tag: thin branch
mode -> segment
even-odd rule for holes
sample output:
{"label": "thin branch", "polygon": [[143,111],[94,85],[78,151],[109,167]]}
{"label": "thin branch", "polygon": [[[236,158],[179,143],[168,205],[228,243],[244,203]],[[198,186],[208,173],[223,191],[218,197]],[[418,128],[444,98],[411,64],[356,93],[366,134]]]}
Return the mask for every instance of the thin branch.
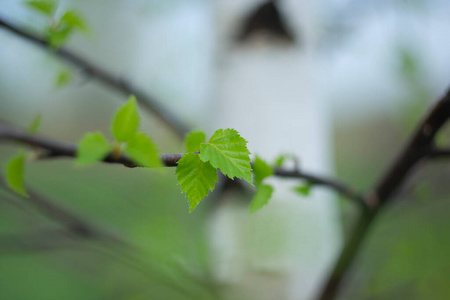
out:
{"label": "thin branch", "polygon": [[[20,196],[22,200],[26,201],[33,206],[44,215],[62,225],[64,229],[59,228],[40,230],[24,233],[4,234],[0,236],[0,254],[8,254],[46,252],[67,249],[67,250],[77,248],[81,250],[88,245],[83,242],[105,242],[110,244],[99,244],[94,248],[95,244],[90,244],[90,249],[111,257],[129,267],[154,280],[159,282],[168,288],[184,295],[193,293],[192,289],[184,286],[170,276],[164,273],[169,264],[166,262],[164,270],[159,270],[157,264],[152,264],[148,259],[149,252],[145,252],[145,258],[140,258],[144,253],[134,246],[114,233],[112,233],[98,226],[92,224],[52,201],[46,198],[29,188],[27,188],[28,198]],[[181,264],[176,263],[170,266],[186,279],[198,281],[211,291],[211,286],[208,286],[207,281],[185,270]],[[3,178],[0,175],[0,187],[4,187],[5,191],[9,191]],[[122,247],[110,247],[111,244]]]}
{"label": "thin branch", "polygon": [[297,170],[287,170],[276,168],[274,171],[274,175],[281,177],[297,178],[302,179],[309,181],[313,185],[325,186],[339,193],[349,199],[353,201],[363,209],[365,210],[369,209],[365,201],[364,196],[355,190],[351,187],[345,184],[334,179],[327,178],[322,176],[318,176],[310,174]]}
{"label": "thin branch", "polygon": [[[27,186],[29,197],[25,197],[14,194],[15,197],[19,197],[32,206],[43,215],[59,224],[63,226],[63,229],[57,228],[49,229],[26,233],[0,235],[0,253],[11,253],[11,254],[32,252],[35,251],[44,252],[65,249],[70,249],[81,246],[79,242],[104,242],[122,247],[115,247],[105,246],[103,253],[109,253],[108,255],[116,257],[116,260],[120,261],[146,275],[151,274],[150,269],[146,271],[148,262],[139,258],[141,251],[115,233],[93,224],[75,214],[68,209],[62,207],[55,202],[41,195]],[[6,192],[9,192],[4,178],[0,176],[0,187],[3,187]],[[161,281],[167,281],[167,279],[159,276]],[[172,286],[179,288],[175,281]],[[113,248],[118,254],[114,255]]]}
{"label": "thin branch", "polygon": [[426,159],[448,156],[449,151],[445,150],[435,150],[434,139],[436,134],[447,121],[450,117],[450,89],[445,96],[439,100],[425,116],[400,154],[388,168],[386,172],[382,175],[372,191],[368,193],[365,197],[367,204],[371,207],[371,211],[361,213],[355,225],[355,231],[345,244],[336,263],[325,284],[318,299],[323,300],[331,300],[336,298],[343,281],[358,253],[370,229],[382,207],[391,201],[415,166],[420,162]]}
{"label": "thin branch", "polygon": [[[30,197],[25,197],[16,195],[37,209],[42,214],[61,225],[70,232],[80,237],[89,238],[94,238],[98,240],[114,242],[125,246],[125,242],[115,234],[113,234],[91,224],[87,221],[66,209],[58,205],[54,202],[41,195],[32,189],[27,188],[27,191]],[[0,175],[0,187],[4,187],[5,191],[9,191],[4,178]]]}
{"label": "thin branch", "polygon": [[317,299],[324,300],[331,300],[336,298],[350,267],[356,256],[360,248],[368,234],[367,233],[375,218],[376,214],[375,213],[364,213],[360,213],[354,225],[354,231],[350,236],[350,237],[345,243],[322,289],[321,289]]}
{"label": "thin branch", "polygon": [[435,159],[448,158],[450,158],[450,149],[436,149],[431,152],[428,157]]}
{"label": "thin branch", "polygon": [[[77,146],[39,135],[32,135],[20,128],[10,125],[4,123],[0,123],[0,140],[20,142],[26,145],[45,150],[47,151],[38,158],[45,159],[63,157],[67,157],[72,158],[76,157],[77,151]],[[359,193],[349,186],[342,183],[336,180],[296,170],[292,171],[279,168],[274,169],[274,176],[301,179],[306,180],[316,185],[327,187],[339,193],[360,205],[364,209],[368,209],[364,201],[363,195]],[[111,154],[102,160],[106,163],[122,164],[127,167],[140,167],[125,156],[115,157]],[[174,154],[161,154],[161,160],[166,167],[173,167],[177,166],[178,162],[184,154],[182,153],[176,153]]]}
{"label": "thin branch", "polygon": [[378,183],[369,195],[369,200],[371,205],[378,206],[388,202],[396,191],[401,187],[401,185],[406,178],[410,170],[420,161],[434,151],[434,136],[450,117],[450,90],[446,95],[434,105],[430,111],[426,115],[422,122],[420,122],[416,130],[408,143],[395,161],[381,177]]}
{"label": "thin branch", "polygon": [[128,80],[115,76],[106,70],[75,53],[67,49],[63,48],[56,50],[50,48],[48,40],[31,32],[27,31],[0,17],[0,26],[13,33],[39,46],[63,60],[82,69],[85,73],[101,82],[107,86],[123,94],[128,97],[130,94],[134,94],[143,107],[154,113],[159,118],[180,137],[184,137],[185,134],[191,130],[186,123],[166,109],[155,99],[144,91],[132,86]]}
{"label": "thin branch", "polygon": [[[167,269],[157,268],[157,265],[149,263],[148,259],[143,259],[131,253],[122,251],[115,253],[111,247],[105,247],[100,244],[95,243],[97,239],[82,236],[66,230],[49,228],[50,229],[41,229],[28,232],[0,234],[0,255],[8,255],[46,253],[55,251],[68,250],[89,251],[113,260],[122,264],[128,268],[137,272],[152,280],[156,281],[170,290],[184,295],[193,294],[195,298],[192,288],[187,287],[175,280],[167,274]],[[190,274],[182,273],[179,276],[185,276],[187,280],[198,280]],[[178,268],[177,272],[182,272]],[[165,268],[169,267],[165,264]]]}
{"label": "thin branch", "polygon": [[[315,184],[326,186],[342,194],[355,201],[364,208],[360,213],[360,217],[357,222],[355,232],[345,245],[320,297],[321,300],[334,299],[343,279],[355,257],[380,208],[392,198],[414,166],[420,161],[426,158],[432,158],[449,153],[445,150],[436,150],[434,144],[434,136],[450,116],[450,92],[439,101],[420,125],[405,148],[397,159],[382,177],[371,193],[363,196],[347,186],[334,180],[316,176],[301,172],[276,169],[275,175],[282,177],[298,178],[308,180]],[[0,123],[0,139],[21,142],[47,151],[46,158],[57,157],[75,157],[77,150],[76,146],[36,135],[31,135],[21,129]],[[109,154],[103,161],[107,163],[118,163],[130,167],[138,166],[124,156],[116,158]],[[165,165],[171,167],[175,166],[183,154],[165,154],[160,157]]]}
{"label": "thin branch", "polygon": [[0,254],[8,254],[44,252],[66,249],[72,249],[80,244],[80,236],[69,231],[61,229],[42,229],[36,231],[24,233],[2,234],[0,236]]}
{"label": "thin branch", "polygon": [[24,203],[19,202],[15,197],[15,193],[13,196],[9,191],[0,189],[0,201],[5,203],[13,207],[19,211],[25,216],[31,220],[35,219],[37,220],[40,216],[33,210]]}
{"label": "thin branch", "polygon": [[[42,149],[48,151],[39,157],[43,159],[47,158],[68,157],[72,158],[76,157],[77,151],[77,147],[74,145],[39,135],[31,135],[26,131],[18,127],[12,126],[4,123],[0,123],[0,140],[6,140],[20,142],[33,147]],[[123,155],[118,157],[116,157],[111,154],[103,159],[103,162],[108,163],[122,164],[123,165],[131,168],[139,166]],[[182,156],[184,154],[162,154],[161,159],[166,166],[169,167],[176,166],[178,161]]]}

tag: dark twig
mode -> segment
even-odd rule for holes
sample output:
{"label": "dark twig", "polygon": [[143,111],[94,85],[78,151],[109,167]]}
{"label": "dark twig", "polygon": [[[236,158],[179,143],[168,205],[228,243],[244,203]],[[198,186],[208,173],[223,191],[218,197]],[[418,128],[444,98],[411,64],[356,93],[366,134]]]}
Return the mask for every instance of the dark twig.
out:
{"label": "dark twig", "polygon": [[398,157],[384,175],[382,175],[378,183],[370,194],[368,199],[373,206],[377,207],[385,203],[390,200],[394,193],[398,190],[411,169],[420,161],[435,151],[434,146],[434,137],[439,130],[450,117],[450,91],[439,101],[438,101],[417,128],[410,141],[403,150]]}
{"label": "dark twig", "polygon": [[[67,209],[63,208],[52,201],[41,195],[32,189],[27,188],[27,191],[30,197],[20,197],[35,208],[42,214],[61,225],[69,232],[83,238],[93,238],[99,240],[113,242],[124,245],[126,244],[122,239],[92,224],[71,212]],[[0,175],[0,187],[4,187],[7,192],[9,190],[3,177]]]}
{"label": "dark twig", "polygon": [[0,235],[0,254],[8,254],[44,252],[66,249],[72,249],[79,245],[79,236],[69,231],[62,229],[45,229],[24,233],[4,234]]}
{"label": "dark twig", "polygon": [[317,176],[310,174],[297,170],[292,171],[276,168],[274,171],[274,175],[281,177],[297,178],[306,180],[312,184],[322,186],[326,186],[330,188],[344,196],[350,200],[354,201],[357,205],[361,206],[362,209],[367,210],[369,209],[364,199],[364,196],[355,190],[351,187],[340,182],[334,179],[327,178],[322,176]]}
{"label": "dark twig", "polygon": [[[0,123],[0,140],[6,140],[20,142],[27,145],[47,151],[38,158],[44,159],[48,158],[67,157],[76,157],[77,151],[77,146],[39,135],[31,135],[26,131],[18,127],[8,125],[4,123]],[[121,164],[128,167],[139,167],[125,156],[114,157],[111,153],[102,162],[109,163]],[[178,161],[182,156],[184,154],[162,154],[161,159],[167,167],[176,166]]]}
{"label": "dark twig", "polygon": [[[355,201],[364,208],[360,213],[355,226],[355,231],[346,243],[319,297],[320,300],[335,299],[344,279],[357,255],[376,217],[383,207],[391,201],[413,169],[422,161],[429,159],[446,158],[450,156],[450,149],[436,149],[434,142],[435,135],[450,117],[450,91],[433,108],[420,124],[403,150],[397,158],[380,178],[378,182],[370,192],[363,196],[349,187],[337,181],[321,177],[314,176],[297,170],[291,171],[280,169],[275,170],[275,176],[305,179],[314,184],[328,187]],[[126,95],[133,94],[141,101],[142,105],[153,112],[181,137],[190,129],[162,107],[151,97],[144,92],[132,87],[126,81],[112,75],[108,72],[85,59],[66,49],[60,49],[52,52],[63,60],[81,68],[89,75],[97,79],[106,85]],[[75,157],[77,150],[75,146],[39,136],[32,136],[21,130],[4,125],[0,125],[0,139],[18,141],[47,151],[41,158],[64,157]],[[39,36],[23,30],[0,18],[0,26],[42,47],[49,49],[47,41]],[[138,166],[123,156],[116,158],[109,154],[103,161],[107,163],[116,163],[131,167]],[[165,154],[160,157],[166,166],[175,166],[183,154]],[[77,228],[74,233],[92,235],[91,231],[70,224],[78,224],[77,219],[73,219],[66,225],[70,228]],[[54,211],[48,208],[43,208],[51,215],[63,220],[68,217],[58,210]],[[36,199],[36,195],[32,195],[31,199]]]}
{"label": "dark twig", "polygon": [[[140,258],[141,251],[118,234],[105,229],[86,220],[48,198],[41,195],[32,189],[28,187],[27,190],[29,197],[24,197],[16,195],[36,209],[40,213],[64,228],[52,228],[31,232],[0,235],[0,253],[11,253],[44,252],[65,249],[73,249],[79,246],[81,242],[100,242],[98,250],[104,247],[103,253],[109,253],[110,256],[115,256],[116,260],[120,261],[147,276],[155,276],[151,271],[155,267],[148,265],[147,261]],[[171,281],[160,274],[157,279],[174,288],[185,291],[178,283]],[[0,186],[9,191],[6,185],[4,178],[0,176]],[[109,245],[120,246],[112,248]],[[109,246],[103,247],[105,243]]]}
{"label": "dark twig", "polygon": [[130,94],[134,94],[142,106],[152,112],[157,116],[170,128],[179,136],[182,137],[190,130],[189,126],[165,108],[151,96],[142,90],[132,86],[127,80],[117,77],[86,59],[67,49],[63,48],[56,50],[50,48],[48,40],[31,32],[24,30],[1,17],[0,18],[0,26],[17,35],[43,48],[65,61],[82,69],[87,74],[128,97]]}
{"label": "dark twig", "polygon": [[442,158],[450,158],[450,149],[436,149],[431,152],[428,157],[433,158],[439,159]]}
{"label": "dark twig", "polygon": [[[143,252],[121,237],[87,221],[27,187],[28,198],[20,196],[20,198],[36,208],[42,214],[64,227],[63,229],[57,228],[52,228],[23,233],[6,234],[0,235],[0,254],[8,254],[44,252],[54,251],[64,249],[73,249],[78,247],[82,250],[87,244],[79,244],[85,242],[101,242],[94,248],[94,244],[90,244],[92,249],[109,256],[129,267],[157,281],[175,291],[184,295],[193,293],[189,287],[184,286],[165,273],[164,270],[158,270],[157,264],[152,264],[146,259],[141,258]],[[180,274],[188,279],[193,276],[180,265],[174,264],[172,267]],[[9,191],[4,180],[0,175],[0,186]],[[112,244],[119,247],[110,247]],[[109,243],[106,247],[103,243]],[[146,258],[148,258],[148,253],[146,253]],[[169,265],[165,263],[165,268]]]}
{"label": "dark twig", "polygon": [[[39,158],[44,159],[62,157],[68,157],[72,158],[76,157],[77,149],[75,145],[70,144],[39,135],[32,135],[20,128],[10,125],[4,123],[0,123],[0,141],[5,140],[19,142],[29,146],[42,149],[46,151]],[[274,170],[274,176],[302,179],[307,180],[313,184],[327,187],[341,194],[357,203],[365,209],[367,209],[362,195],[348,186],[335,180],[324,177],[311,174],[296,170],[286,170],[278,168]],[[127,167],[140,167],[125,156],[114,157],[111,153],[102,161],[108,163],[121,164]],[[161,160],[166,167],[172,167],[177,166],[178,162],[184,154],[182,153],[176,153],[174,154],[161,154]]]}
{"label": "dark twig", "polygon": [[[440,156],[447,156],[448,150],[436,150],[434,143],[434,136],[442,126],[450,117],[450,91],[437,103],[420,124],[407,145],[396,160],[382,177],[372,191],[363,197],[352,189],[336,181],[315,176],[294,170],[290,171],[279,169],[275,170],[276,176],[304,179],[318,185],[323,185],[337,191],[351,199],[356,201],[364,207],[356,224],[354,233],[344,246],[338,260],[331,273],[319,298],[322,300],[335,298],[345,276],[356,256],[373,222],[381,207],[390,201],[395,193],[400,187],[412,169],[419,162],[427,158],[429,159]],[[23,130],[0,123],[0,139],[21,142],[32,146],[41,148],[48,151],[46,157],[76,157],[76,147],[72,145],[39,136],[30,135]],[[115,158],[111,154],[103,160],[108,163],[119,163],[129,167],[136,167],[136,165],[125,157]],[[175,166],[183,154],[168,154],[161,157],[166,166]]]}
{"label": "dark twig", "polygon": [[450,90],[444,97],[435,104],[425,117],[413,134],[409,142],[401,152],[397,158],[382,176],[371,192],[368,193],[365,197],[366,202],[371,209],[370,213],[364,212],[361,213],[355,225],[355,230],[346,243],[319,296],[319,300],[328,300],[335,299],[344,279],[357,255],[361,247],[376,216],[384,205],[390,202],[395,194],[400,188],[412,169],[420,162],[425,159],[430,159],[438,157],[448,156],[448,150],[435,150],[434,137],[439,130],[450,117]]}

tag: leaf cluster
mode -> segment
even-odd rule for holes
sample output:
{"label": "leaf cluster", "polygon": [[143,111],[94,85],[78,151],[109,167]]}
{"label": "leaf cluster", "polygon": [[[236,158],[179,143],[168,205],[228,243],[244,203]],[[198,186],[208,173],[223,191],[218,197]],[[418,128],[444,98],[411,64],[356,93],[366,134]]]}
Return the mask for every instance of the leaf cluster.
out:
{"label": "leaf cluster", "polygon": [[[50,0],[32,0],[24,2],[26,7],[40,15],[46,19],[47,23],[46,27],[44,29],[44,34],[47,40],[48,44],[52,49],[56,50],[65,45],[73,34],[78,32],[87,35],[91,32],[90,28],[82,16],[76,11],[72,9],[61,11],[58,7],[58,2]],[[55,78],[55,88],[61,88],[71,82],[73,76],[71,71],[67,69],[62,69]]]}
{"label": "leaf cluster", "polygon": [[25,5],[32,10],[42,15],[47,19],[48,23],[47,27],[45,29],[45,34],[51,47],[57,49],[65,44],[73,33],[77,32],[77,31],[85,34],[89,33],[89,27],[82,16],[74,10],[70,9],[57,15],[58,7],[58,3],[50,0],[32,0],[25,2]]}
{"label": "leaf cluster", "polygon": [[233,129],[218,129],[211,137],[207,143],[205,133],[198,131],[192,132],[186,138],[185,142],[187,154],[180,159],[176,172],[179,185],[188,198],[190,211],[192,211],[209,192],[213,190],[218,179],[217,172],[219,170],[225,175],[232,179],[236,178],[241,178],[253,185],[251,177],[250,153],[246,146],[247,141],[239,135],[237,131]]}
{"label": "leaf cluster", "polygon": [[[179,160],[176,172],[178,182],[182,191],[188,196],[190,212],[209,194],[214,188],[215,184],[218,180],[217,171],[219,170],[225,175],[232,179],[241,178],[253,185],[251,177],[250,153],[247,148],[247,142],[235,129],[218,129],[206,143],[206,135],[200,131],[191,132],[185,139],[185,149],[187,153]],[[158,167],[163,166],[156,146],[152,139],[143,133],[138,131],[140,120],[135,97],[130,95],[129,101],[120,107],[112,120],[111,131],[115,139],[113,144],[109,143],[102,133],[98,132],[87,133],[79,143],[76,163],[80,165],[84,165],[99,161],[110,155],[116,158],[123,154],[138,165],[145,167]]]}
{"label": "leaf cluster", "polygon": [[[257,155],[253,164],[253,181],[250,153],[247,147],[247,142],[235,129],[220,129],[215,131],[207,142],[205,132],[195,131],[188,134],[185,139],[185,153],[178,162],[176,173],[178,183],[188,199],[190,213],[194,210],[203,199],[213,190],[218,179],[218,170],[230,179],[239,178],[256,187],[256,191],[250,205],[250,213],[253,213],[267,204],[274,190],[272,186],[266,183],[265,179],[273,175],[274,171],[270,165]],[[79,166],[88,165],[102,160],[124,158],[141,167],[155,168],[163,166],[157,146],[152,139],[144,133],[139,131],[140,119],[136,97],[132,95],[127,102],[119,107],[112,119],[110,128],[114,141],[110,142],[102,132],[88,132],[81,139],[78,144],[75,164]],[[6,176],[9,187],[22,196],[27,196],[23,178],[26,158],[25,151],[21,152],[8,161],[6,168]],[[37,132],[41,123],[41,116],[37,116],[30,124],[28,131],[32,134]],[[312,184],[308,184],[294,188],[296,192],[303,195],[308,195]],[[280,163],[277,158],[276,165]]]}
{"label": "leaf cluster", "polygon": [[127,102],[120,107],[113,118],[111,126],[111,133],[115,139],[114,143],[110,143],[101,132],[92,132],[85,134],[79,143],[76,163],[79,165],[86,165],[103,160],[106,156],[111,155],[116,158],[124,154],[137,164],[144,167],[160,167],[162,165],[156,145],[151,138],[142,132],[138,132],[140,120],[135,96],[130,96]]}

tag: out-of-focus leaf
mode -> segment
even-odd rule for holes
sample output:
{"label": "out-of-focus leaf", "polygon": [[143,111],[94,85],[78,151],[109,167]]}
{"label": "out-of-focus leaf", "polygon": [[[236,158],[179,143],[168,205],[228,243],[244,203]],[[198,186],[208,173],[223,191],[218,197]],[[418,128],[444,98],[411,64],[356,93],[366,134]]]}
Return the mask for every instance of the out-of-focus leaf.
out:
{"label": "out-of-focus leaf", "polygon": [[6,165],[6,181],[8,186],[14,191],[21,196],[28,197],[25,187],[24,182],[24,175],[25,155],[25,151],[20,151],[19,154],[9,160]]}
{"label": "out-of-focus leaf", "polygon": [[56,9],[56,4],[54,1],[44,0],[35,0],[33,1],[26,1],[24,4],[30,8],[34,10],[44,14],[48,16],[52,16],[54,13]]}
{"label": "out-of-focus leaf", "polygon": [[79,165],[83,165],[90,164],[94,162],[102,160],[109,152],[111,152],[113,147],[110,144],[106,139],[102,133],[98,132],[92,132],[90,133],[86,133],[78,145],[77,157],[76,162]]}
{"label": "out-of-focus leaf", "polygon": [[125,149],[125,153],[136,163],[141,166],[148,167],[158,167],[163,166],[156,146],[152,140],[143,133],[136,133],[134,137],[129,140]]}
{"label": "out-of-focus leaf", "polygon": [[260,184],[257,188],[256,192],[250,204],[250,213],[253,213],[260,209],[268,203],[272,195],[273,191],[273,187],[269,185],[265,184]]}
{"label": "out-of-focus leaf", "polygon": [[271,167],[263,160],[258,156],[256,154],[255,160],[253,164],[253,168],[254,180],[257,187],[263,180],[264,179],[272,175],[273,175],[273,171]]}
{"label": "out-of-focus leaf", "polygon": [[55,82],[55,86],[56,88],[60,88],[67,85],[72,79],[72,72],[71,72],[67,70],[62,70],[64,71],[59,72],[56,78]]}
{"label": "out-of-focus leaf", "polygon": [[59,25],[61,26],[54,26],[48,27],[46,32],[49,43],[51,47],[57,49],[64,45],[66,43],[72,32],[72,28],[64,25]]}
{"label": "out-of-focus leaf", "polygon": [[42,116],[43,115],[39,114],[35,116],[35,117],[29,125],[28,127],[28,131],[30,134],[34,134],[38,132],[39,129],[42,122]]}
{"label": "out-of-focus leaf", "polygon": [[410,49],[406,48],[399,49],[400,69],[401,73],[405,78],[411,82],[414,82],[419,71],[418,60],[416,55]]}
{"label": "out-of-focus leaf", "polygon": [[278,167],[282,167],[283,164],[286,158],[286,155],[285,154],[281,154],[280,156],[279,154],[275,160],[275,166]]}
{"label": "out-of-focus leaf", "polygon": [[309,182],[295,187],[292,189],[298,194],[304,196],[309,196],[311,191],[312,185],[313,187],[312,183]]}
{"label": "out-of-focus leaf", "polygon": [[69,10],[62,16],[61,21],[62,23],[66,23],[69,27],[78,29],[83,32],[86,33],[90,30],[85,20],[76,12],[72,10]]}
{"label": "out-of-focus leaf", "polygon": [[234,179],[234,177],[242,178],[253,185],[251,177],[250,153],[246,146],[247,142],[244,138],[243,139],[235,129],[219,129],[213,134],[208,143],[202,144],[201,146],[200,159],[205,162],[209,161],[214,168],[219,168],[221,172],[229,177],[229,178]]}
{"label": "out-of-focus leaf", "polygon": [[200,145],[205,142],[206,138],[205,133],[201,131],[193,131],[188,134],[185,140],[185,146],[186,152],[198,152],[200,149]]}
{"label": "out-of-focus leaf", "polygon": [[438,148],[441,147],[447,147],[450,141],[450,134],[447,132],[440,131],[436,134],[435,139],[435,143]]}
{"label": "out-of-focus leaf", "polygon": [[196,206],[197,206],[204,197],[208,195],[209,190],[213,190],[218,178],[216,170],[209,162],[204,162],[199,158],[198,154],[188,153],[183,156],[178,163],[176,173],[178,182],[183,192],[187,195],[189,202],[189,208],[191,213]]}
{"label": "out-of-focus leaf", "polygon": [[140,121],[136,102],[136,98],[132,95],[130,96],[128,101],[119,108],[114,117],[112,124],[112,132],[117,141],[122,142],[126,142],[133,138],[138,129]]}

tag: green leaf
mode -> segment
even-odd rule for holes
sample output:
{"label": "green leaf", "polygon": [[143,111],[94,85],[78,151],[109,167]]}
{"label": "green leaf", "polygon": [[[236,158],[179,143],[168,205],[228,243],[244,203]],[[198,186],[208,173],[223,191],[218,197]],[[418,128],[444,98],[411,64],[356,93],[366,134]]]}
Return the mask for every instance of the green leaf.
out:
{"label": "green leaf", "polygon": [[235,177],[242,178],[253,185],[251,177],[250,153],[246,145],[247,141],[239,135],[237,131],[233,129],[224,129],[226,130],[218,129],[210,139],[209,142],[201,145],[200,158],[205,162],[209,161],[214,168],[219,168],[222,173],[232,179]]}
{"label": "green leaf", "polygon": [[200,151],[200,145],[206,141],[206,137],[204,132],[200,131],[193,131],[188,134],[185,140],[185,146],[186,152],[196,152]]}
{"label": "green leaf", "polygon": [[182,191],[188,196],[190,213],[195,208],[204,197],[208,195],[209,190],[213,190],[218,178],[216,170],[209,162],[203,162],[196,153],[187,153],[179,161],[176,171],[177,179]]}
{"label": "green leaf", "polygon": [[72,28],[68,26],[63,25],[59,24],[61,25],[48,27],[46,32],[47,38],[51,47],[55,49],[57,49],[64,45],[66,43],[72,32]]}
{"label": "green leaf", "polygon": [[132,95],[126,103],[119,108],[113,120],[112,127],[112,132],[117,141],[122,142],[126,142],[133,138],[138,129],[139,125],[139,116],[136,102],[136,98]]}
{"label": "green leaf", "polygon": [[255,194],[250,204],[250,213],[253,213],[260,209],[268,203],[270,198],[271,198],[273,191],[273,187],[269,185],[265,184],[263,184],[258,186]]}
{"label": "green leaf", "polygon": [[129,140],[125,149],[125,153],[129,156],[132,161],[144,167],[158,167],[163,166],[156,146],[152,140],[143,133],[136,133],[133,138]]}
{"label": "green leaf", "polygon": [[436,147],[446,147],[446,145],[448,145],[450,141],[450,135],[447,133],[449,132],[439,131],[438,131],[434,139]]}
{"label": "green leaf", "polygon": [[311,191],[313,184],[309,182],[308,183],[294,187],[293,190],[300,195],[305,196],[309,196]]}
{"label": "green leaf", "polygon": [[55,82],[55,86],[56,88],[60,88],[67,85],[72,79],[72,72],[71,72],[67,70],[60,71],[56,78]]}
{"label": "green leaf", "polygon": [[253,163],[253,168],[254,180],[257,187],[263,180],[264,179],[272,175],[273,175],[273,171],[271,167],[263,160],[258,156],[256,154],[254,165]]}
{"label": "green leaf", "polygon": [[275,166],[277,167],[281,167],[283,164],[286,158],[286,155],[284,154],[282,154],[278,156],[277,157],[275,160]]}
{"label": "green leaf", "polygon": [[56,9],[56,5],[53,1],[37,0],[35,1],[28,1],[24,3],[25,5],[34,10],[44,14],[48,16],[52,16],[54,13]]}
{"label": "green leaf", "polygon": [[420,70],[419,61],[417,57],[414,52],[409,49],[405,48],[401,48],[398,52],[400,61],[400,69],[401,73],[405,78],[411,82],[415,82],[415,77],[419,74]]}
{"label": "green leaf", "polygon": [[102,133],[98,132],[93,132],[89,133],[86,133],[78,145],[77,157],[76,162],[79,165],[84,165],[92,163],[98,161],[102,160],[110,152],[111,152],[113,147],[111,146]]}
{"label": "green leaf", "polygon": [[39,114],[35,116],[35,117],[29,125],[28,128],[28,132],[31,134],[36,134],[38,131],[40,127],[42,120],[42,116],[43,115]]}
{"label": "green leaf", "polygon": [[20,151],[19,154],[12,158],[7,162],[6,169],[6,181],[8,186],[18,194],[28,198],[24,183],[24,175],[25,155],[25,151]]}
{"label": "green leaf", "polygon": [[68,10],[61,18],[61,22],[66,23],[69,27],[76,28],[85,33],[89,32],[89,28],[87,24],[83,18],[76,12],[72,10]]}

